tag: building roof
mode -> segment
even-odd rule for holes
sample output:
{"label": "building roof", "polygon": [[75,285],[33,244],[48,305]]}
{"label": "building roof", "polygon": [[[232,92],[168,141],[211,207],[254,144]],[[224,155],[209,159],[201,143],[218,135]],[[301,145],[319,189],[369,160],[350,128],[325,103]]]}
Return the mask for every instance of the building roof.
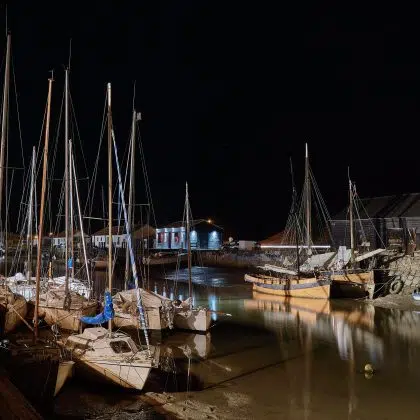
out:
{"label": "building roof", "polygon": [[[113,226],[111,230],[113,236],[114,235],[123,235],[125,232],[125,227],[122,225],[118,226]],[[93,236],[109,235],[108,234],[108,226],[105,226],[107,227],[101,229],[94,233],[93,232]]]}
{"label": "building roof", "polygon": [[[55,238],[64,238],[65,236],[65,231],[63,231],[62,232],[55,234],[51,235],[47,235],[50,237]],[[75,236],[73,237],[80,237],[81,235],[81,231],[79,230],[75,230],[73,235]],[[85,231],[84,233],[85,237],[89,236]]]}
{"label": "building roof", "polygon": [[[385,196],[381,197],[365,198],[360,200],[363,206],[362,208],[359,208],[360,218],[387,218],[410,217],[420,217],[420,193],[414,193],[410,194],[405,194]],[[347,210],[347,206],[345,208],[331,219],[336,220],[348,220]]]}
{"label": "building roof", "polygon": [[280,232],[275,234],[259,242],[261,246],[266,247],[272,246],[276,246],[283,245],[283,243],[285,235],[284,231],[282,231]]}
{"label": "building roof", "polygon": [[133,234],[134,238],[145,238],[154,237],[156,233],[156,230],[151,226],[146,224],[139,228],[135,230]]}
{"label": "building roof", "polygon": [[[210,224],[216,228],[220,230],[223,230],[223,228],[205,219],[197,219],[190,221],[191,228],[192,227],[196,226],[199,224],[203,223]],[[177,221],[160,228],[160,229],[165,228],[177,228],[185,226],[185,222],[183,221]]]}

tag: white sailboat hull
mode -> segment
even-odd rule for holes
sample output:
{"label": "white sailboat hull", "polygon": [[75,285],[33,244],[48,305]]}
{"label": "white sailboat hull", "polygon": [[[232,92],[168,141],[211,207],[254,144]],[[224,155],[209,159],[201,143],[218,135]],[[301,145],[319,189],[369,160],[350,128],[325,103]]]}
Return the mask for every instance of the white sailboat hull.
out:
{"label": "white sailboat hull", "polygon": [[183,308],[176,311],[174,318],[174,324],[175,328],[183,330],[188,330],[200,332],[205,332],[209,330],[211,322],[211,313],[207,308],[191,309],[187,308]]}
{"label": "white sailboat hull", "polygon": [[153,366],[148,366],[132,364],[122,364],[111,361],[92,361],[81,358],[80,361],[82,363],[88,368],[98,375],[104,380],[108,382],[111,382],[121,387],[133,389],[142,390],[147,380],[152,367]]}
{"label": "white sailboat hull", "polygon": [[82,334],[69,336],[65,344],[66,348],[71,351],[79,367],[88,374],[107,382],[111,382],[119,386],[133,389],[142,390],[152,368],[158,365],[159,353],[158,349],[151,346],[149,350],[140,349],[128,335],[120,332],[114,332],[110,337],[107,330],[101,327],[86,328]]}

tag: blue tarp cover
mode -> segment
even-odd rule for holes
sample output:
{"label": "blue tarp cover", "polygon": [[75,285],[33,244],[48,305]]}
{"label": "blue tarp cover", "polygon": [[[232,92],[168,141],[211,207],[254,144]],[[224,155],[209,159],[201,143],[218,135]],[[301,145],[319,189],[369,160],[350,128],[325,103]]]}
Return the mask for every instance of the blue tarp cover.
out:
{"label": "blue tarp cover", "polygon": [[105,291],[105,301],[104,310],[99,314],[93,317],[84,316],[79,319],[84,323],[89,324],[101,324],[108,321],[109,320],[114,318],[114,311],[112,299],[111,295],[109,291]]}

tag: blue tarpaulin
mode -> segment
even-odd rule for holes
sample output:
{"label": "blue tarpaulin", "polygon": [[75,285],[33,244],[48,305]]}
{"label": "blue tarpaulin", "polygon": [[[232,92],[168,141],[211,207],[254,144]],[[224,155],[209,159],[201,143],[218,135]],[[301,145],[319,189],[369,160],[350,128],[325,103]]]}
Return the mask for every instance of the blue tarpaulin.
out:
{"label": "blue tarpaulin", "polygon": [[95,325],[104,323],[114,318],[114,311],[112,299],[111,295],[109,291],[105,291],[105,299],[104,310],[99,314],[93,317],[91,317],[85,316],[80,318],[80,319],[83,323],[90,324],[95,324]]}

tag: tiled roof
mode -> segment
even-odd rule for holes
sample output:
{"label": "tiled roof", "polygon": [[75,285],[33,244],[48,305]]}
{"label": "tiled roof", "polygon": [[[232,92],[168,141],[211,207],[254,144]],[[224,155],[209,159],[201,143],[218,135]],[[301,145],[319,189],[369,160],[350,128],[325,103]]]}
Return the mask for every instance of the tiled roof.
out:
{"label": "tiled roof", "polygon": [[[387,218],[410,217],[420,217],[420,193],[415,193],[411,194],[404,194],[370,198],[360,199],[361,203],[363,207],[359,208],[359,214],[361,219],[366,218]],[[347,211],[347,207],[340,212],[331,219],[336,220],[348,220]]]}

